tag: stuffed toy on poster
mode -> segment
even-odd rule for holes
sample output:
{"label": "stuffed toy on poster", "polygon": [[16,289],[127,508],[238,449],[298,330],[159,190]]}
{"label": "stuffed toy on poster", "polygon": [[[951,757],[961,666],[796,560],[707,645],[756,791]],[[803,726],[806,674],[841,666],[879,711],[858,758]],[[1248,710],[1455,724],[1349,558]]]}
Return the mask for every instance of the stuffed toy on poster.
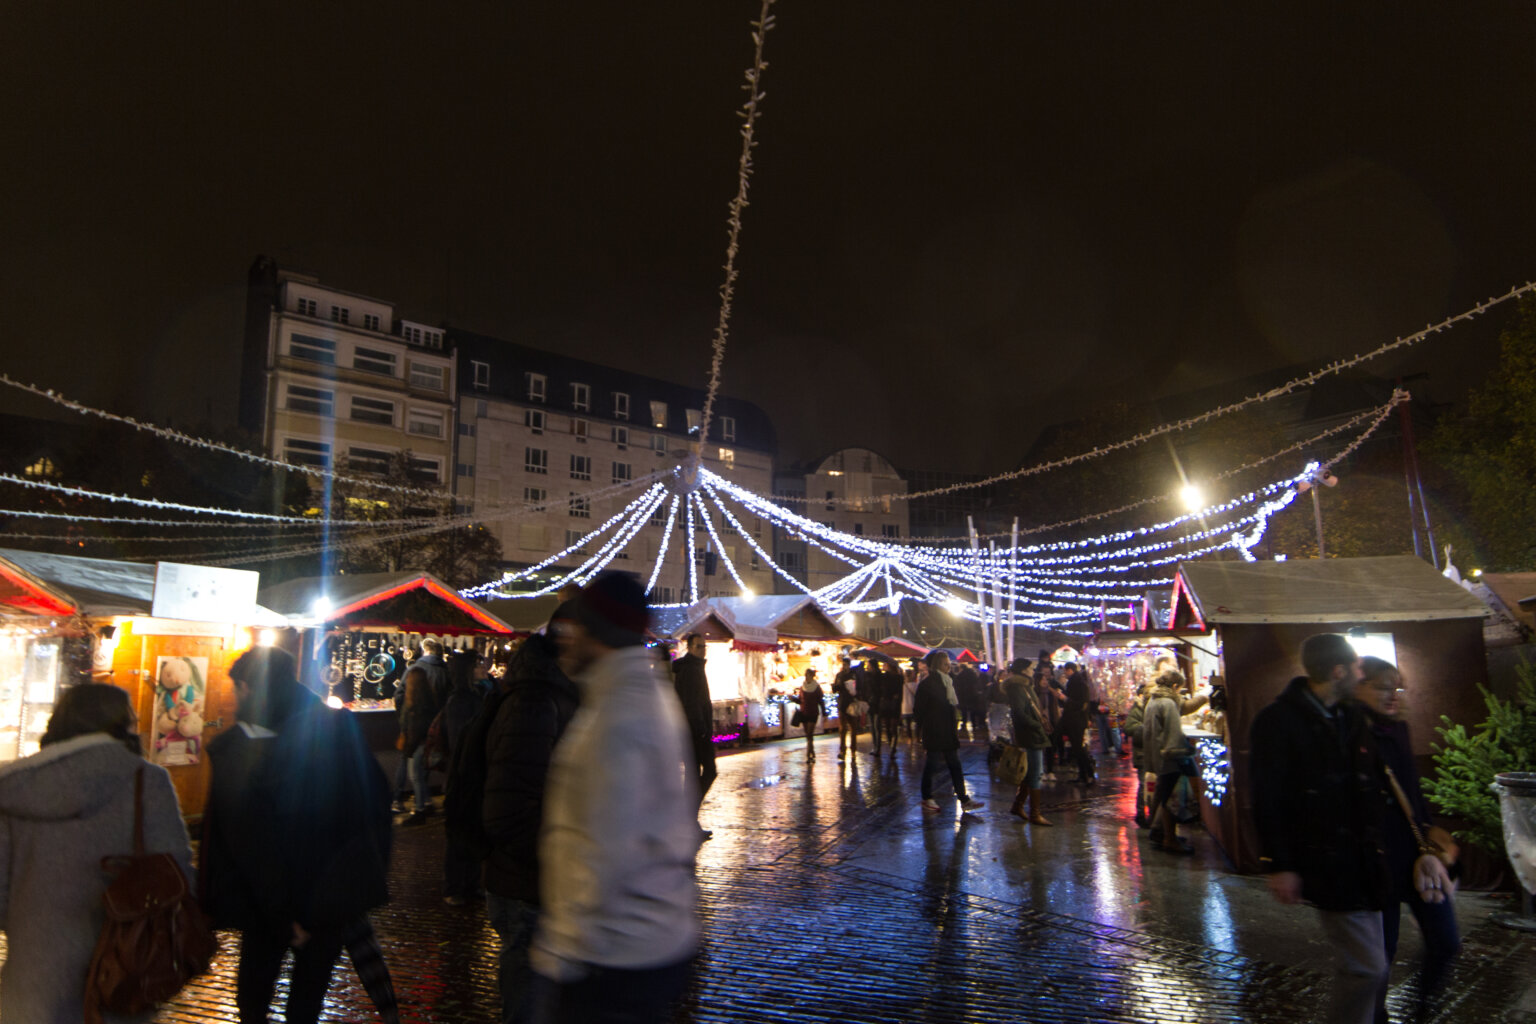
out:
{"label": "stuffed toy on poster", "polygon": [[152,759],[155,763],[168,766],[197,764],[200,759],[204,720],[208,659],[204,657],[160,656],[158,660],[153,710],[154,717]]}

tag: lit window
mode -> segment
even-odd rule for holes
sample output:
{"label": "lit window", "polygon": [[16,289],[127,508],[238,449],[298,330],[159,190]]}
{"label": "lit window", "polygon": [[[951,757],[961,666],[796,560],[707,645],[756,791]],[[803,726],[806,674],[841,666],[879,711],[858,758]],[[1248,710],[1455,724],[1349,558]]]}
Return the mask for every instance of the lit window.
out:
{"label": "lit window", "polygon": [[352,397],[350,417],[352,421],[390,426],[394,426],[395,407],[393,402],[356,396]]}
{"label": "lit window", "polygon": [[61,475],[55,463],[46,456],[42,456],[34,462],[26,466],[24,470],[24,475],[30,477],[42,477],[53,478]]}
{"label": "lit window", "polygon": [[525,426],[529,428],[532,433],[541,434],[545,428],[545,413],[543,410],[529,409],[525,411]]}
{"label": "lit window", "polygon": [[702,411],[693,409],[686,410],[687,430],[690,435],[696,434],[700,428],[702,421]]}
{"label": "lit window", "polygon": [[541,374],[528,373],[526,377],[527,387],[527,396],[529,400],[543,402],[546,397],[546,388],[547,380],[545,376]]}
{"label": "lit window", "polygon": [[614,418],[628,420],[630,415],[630,396],[626,393],[614,393]]}
{"label": "lit window", "polygon": [[734,466],[735,454],[733,449],[722,447],[718,449],[718,460],[729,466]]}
{"label": "lit window", "polygon": [[529,447],[525,449],[525,471],[530,473],[543,474],[548,474],[548,450]]}
{"label": "lit window", "polygon": [[624,462],[614,462],[612,465],[612,482],[616,484],[630,481],[632,478],[631,464]]}
{"label": "lit window", "polygon": [[668,411],[666,402],[650,401],[651,424],[654,428],[662,430],[667,429]]}
{"label": "lit window", "polygon": [[473,387],[477,390],[488,390],[490,381],[490,368],[488,362],[472,361]]}
{"label": "lit window", "polygon": [[583,455],[570,455],[570,475],[573,480],[591,480],[591,456]]}
{"label": "lit window", "polygon": [[721,439],[728,442],[734,442],[736,439],[736,422],[734,418],[729,416],[721,418]]}
{"label": "lit window", "polygon": [[574,410],[583,411],[590,410],[590,386],[584,383],[572,383],[572,402]]}

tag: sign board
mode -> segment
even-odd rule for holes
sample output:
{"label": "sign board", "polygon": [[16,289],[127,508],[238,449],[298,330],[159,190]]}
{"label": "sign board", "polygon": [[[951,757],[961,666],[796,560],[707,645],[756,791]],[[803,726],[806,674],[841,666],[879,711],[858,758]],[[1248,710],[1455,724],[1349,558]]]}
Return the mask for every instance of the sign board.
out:
{"label": "sign board", "polygon": [[162,562],[156,565],[156,577],[151,613],[154,617],[207,622],[239,623],[252,621],[255,617],[260,574],[256,571]]}

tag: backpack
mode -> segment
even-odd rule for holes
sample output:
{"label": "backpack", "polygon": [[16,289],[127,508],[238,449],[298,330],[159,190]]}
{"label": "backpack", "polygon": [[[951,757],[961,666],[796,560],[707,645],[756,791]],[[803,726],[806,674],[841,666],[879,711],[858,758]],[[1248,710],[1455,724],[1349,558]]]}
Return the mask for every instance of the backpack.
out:
{"label": "backpack", "polygon": [[135,784],[134,854],[127,856],[103,857],[102,868],[116,874],[103,894],[105,920],[86,975],[84,1014],[85,1024],[103,1024],[103,1011],[128,1015],[145,1013],[176,994],[192,978],[205,972],[217,951],[217,941],[175,858],[169,853],[145,854],[143,842],[143,800],[144,768],[138,768]]}

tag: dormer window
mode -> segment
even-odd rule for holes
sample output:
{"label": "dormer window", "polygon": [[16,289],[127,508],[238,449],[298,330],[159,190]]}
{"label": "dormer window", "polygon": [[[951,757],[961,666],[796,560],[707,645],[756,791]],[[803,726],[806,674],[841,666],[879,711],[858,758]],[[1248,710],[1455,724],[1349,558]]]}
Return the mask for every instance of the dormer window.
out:
{"label": "dormer window", "polygon": [[736,439],[736,422],[734,417],[725,416],[721,418],[721,440],[728,442],[734,442]]}
{"label": "dormer window", "polygon": [[572,404],[574,409],[578,411],[585,411],[590,409],[590,386],[584,383],[572,383]]}
{"label": "dormer window", "polygon": [[473,387],[477,390],[488,390],[490,379],[490,368],[488,363],[479,361],[472,361],[473,379]]}
{"label": "dormer window", "polygon": [[628,420],[630,416],[630,396],[625,393],[614,393],[614,417],[617,419]]}
{"label": "dormer window", "polygon": [[688,432],[690,436],[695,434],[699,431],[702,421],[702,410],[688,409],[686,413]]}
{"label": "dormer window", "polygon": [[305,298],[298,298],[296,301],[297,312],[301,315],[315,318],[318,314],[318,308],[316,300]]}
{"label": "dormer window", "polygon": [[665,402],[651,401],[650,406],[651,423],[654,428],[661,430],[667,429],[668,410]]}
{"label": "dormer window", "polygon": [[527,387],[527,396],[530,401],[544,402],[546,398],[546,392],[547,378],[542,374],[528,373],[526,377]]}
{"label": "dormer window", "polygon": [[332,321],[342,324],[348,324],[350,315],[348,307],[333,305],[330,308],[330,316]]}

